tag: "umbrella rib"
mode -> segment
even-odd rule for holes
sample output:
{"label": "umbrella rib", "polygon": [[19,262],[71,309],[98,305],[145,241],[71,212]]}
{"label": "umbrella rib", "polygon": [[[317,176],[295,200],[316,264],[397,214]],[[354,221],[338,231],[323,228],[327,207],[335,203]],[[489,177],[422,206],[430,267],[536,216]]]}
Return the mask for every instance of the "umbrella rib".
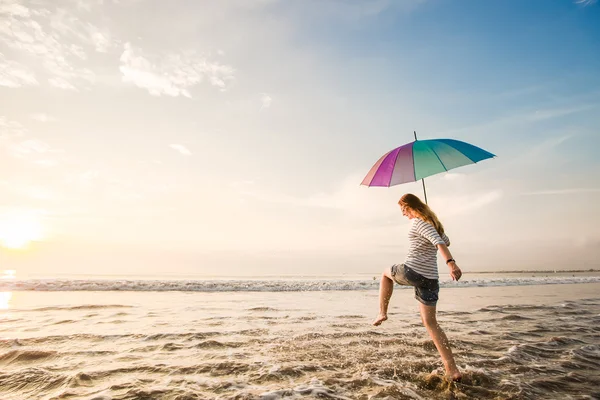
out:
{"label": "umbrella rib", "polygon": [[449,171],[448,170],[437,153],[433,148],[429,147],[430,150],[435,154],[438,159],[438,160],[444,169],[445,171]]}
{"label": "umbrella rib", "polygon": [[416,176],[416,167],[415,158],[414,145],[416,141],[416,139],[413,143],[412,141],[411,152],[412,160],[413,178],[415,183],[417,181]]}
{"label": "umbrella rib", "polygon": [[[477,163],[477,161],[475,161],[470,157],[462,151],[459,150],[452,146],[450,146],[454,149],[460,152],[460,154],[461,154],[471,161],[473,163]],[[450,145],[447,143],[446,143],[446,144]]]}
{"label": "umbrella rib", "polygon": [[[396,163],[398,162],[398,158],[400,157],[400,152],[399,150],[394,161],[394,166],[392,170],[392,174],[390,175],[390,179],[388,182],[388,188],[392,186],[391,182],[392,182],[393,177],[393,173],[396,167]],[[414,164],[413,167],[414,169]]]}

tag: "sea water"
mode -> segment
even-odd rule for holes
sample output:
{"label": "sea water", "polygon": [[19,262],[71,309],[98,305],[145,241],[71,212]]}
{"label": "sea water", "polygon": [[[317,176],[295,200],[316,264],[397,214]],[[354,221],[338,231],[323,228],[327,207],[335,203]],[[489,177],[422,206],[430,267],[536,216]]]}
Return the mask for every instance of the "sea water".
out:
{"label": "sea water", "polygon": [[600,275],[592,273],[525,273],[517,274],[468,274],[459,283],[443,279],[437,318],[450,339],[463,379],[459,384],[445,381],[440,357],[422,325],[412,290],[396,286],[390,305],[389,320],[379,327],[370,325],[378,310],[378,276],[325,277],[154,277],[32,277],[2,280],[0,292],[0,399],[301,399],[320,398],[343,399],[543,399],[599,399],[600,393]]}

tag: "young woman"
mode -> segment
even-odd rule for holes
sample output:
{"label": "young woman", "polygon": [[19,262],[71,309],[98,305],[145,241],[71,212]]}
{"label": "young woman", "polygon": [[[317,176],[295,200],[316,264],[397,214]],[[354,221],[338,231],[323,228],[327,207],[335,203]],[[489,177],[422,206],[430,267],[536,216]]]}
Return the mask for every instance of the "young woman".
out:
{"label": "young woman", "polygon": [[373,321],[373,325],[379,325],[387,319],[387,313],[389,302],[393,292],[394,281],[401,285],[413,286],[415,290],[415,297],[420,303],[420,310],[422,321],[441,356],[447,375],[453,380],[457,381],[461,379],[461,374],[457,367],[447,338],[444,332],[437,322],[436,315],[436,307],[439,291],[439,277],[437,267],[437,255],[438,249],[449,268],[449,273],[453,280],[459,280],[462,274],[448,248],[450,242],[444,231],[443,226],[433,211],[414,194],[405,194],[398,202],[404,215],[413,221],[409,233],[410,246],[404,264],[396,264],[385,270],[382,275],[379,294],[380,310],[378,317]]}

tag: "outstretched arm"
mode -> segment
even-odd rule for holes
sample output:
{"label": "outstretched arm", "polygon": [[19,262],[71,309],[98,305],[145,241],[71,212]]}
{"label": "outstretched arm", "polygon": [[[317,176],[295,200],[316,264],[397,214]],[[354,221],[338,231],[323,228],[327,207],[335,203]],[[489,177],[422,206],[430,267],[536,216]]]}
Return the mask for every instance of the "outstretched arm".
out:
{"label": "outstretched arm", "polygon": [[[462,273],[460,269],[456,263],[453,259],[449,249],[446,244],[438,244],[437,247],[439,250],[445,263],[447,264],[450,270],[449,272],[452,279],[458,281],[462,275]],[[446,262],[451,259],[453,261]]]}

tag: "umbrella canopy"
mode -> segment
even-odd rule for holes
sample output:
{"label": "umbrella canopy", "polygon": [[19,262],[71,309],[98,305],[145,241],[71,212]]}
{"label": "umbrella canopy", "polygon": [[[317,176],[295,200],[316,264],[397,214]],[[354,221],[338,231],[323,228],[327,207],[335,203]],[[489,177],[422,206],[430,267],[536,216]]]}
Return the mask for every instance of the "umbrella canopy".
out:
{"label": "umbrella canopy", "polygon": [[450,139],[434,139],[432,140],[417,140],[392,150],[381,157],[371,169],[360,185],[369,186],[382,186],[386,187],[420,180],[424,178],[462,166],[479,162],[486,159],[495,157],[495,155],[473,145],[461,141]]}

